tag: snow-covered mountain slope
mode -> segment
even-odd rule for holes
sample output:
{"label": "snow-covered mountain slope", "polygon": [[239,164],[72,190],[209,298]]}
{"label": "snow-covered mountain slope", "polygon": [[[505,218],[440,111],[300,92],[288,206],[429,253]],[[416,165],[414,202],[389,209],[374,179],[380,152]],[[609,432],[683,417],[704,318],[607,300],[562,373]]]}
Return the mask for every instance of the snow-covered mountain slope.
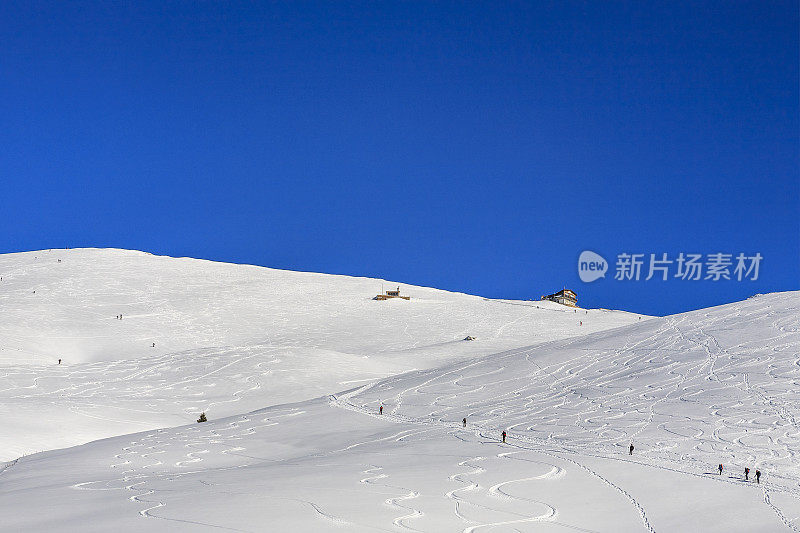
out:
{"label": "snow-covered mountain slope", "polygon": [[[59,357],[68,364],[137,358],[202,348],[261,345],[311,347],[357,355],[385,354],[413,350],[416,360],[485,353],[484,342],[491,341],[493,350],[502,345],[513,347],[625,325],[639,319],[630,313],[595,310],[579,318],[571,308],[548,302],[504,302],[429,288],[401,285],[401,293],[410,295],[413,300],[372,301],[372,296],[401,284],[381,280],[279,270],[185,258],[174,258],[133,251],[100,249],[53,250],[0,255],[0,340],[0,359],[6,363],[54,364]],[[477,337],[477,343],[441,349],[440,344],[462,340],[467,334]]]}
{"label": "snow-covered mountain slope", "polygon": [[[638,323],[628,327],[477,358],[395,376],[323,398],[258,410],[246,415],[108,439],[73,448],[23,457],[0,474],[0,510],[12,530],[47,531],[58,525],[86,531],[207,531],[218,529],[241,531],[610,531],[780,531],[800,529],[800,435],[797,390],[800,368],[800,292],[767,295],[731,305]],[[752,481],[757,468],[763,473],[760,485]],[[742,479],[745,466],[752,470],[749,481]],[[508,443],[501,443],[501,430],[508,430]],[[721,476],[715,472],[719,462],[726,466]]]}
{"label": "snow-covered mountain slope", "polygon": [[[398,284],[374,279],[286,271],[189,259],[178,259],[125,250],[54,250],[0,255],[0,425],[0,460],[10,460],[22,454],[83,443],[99,438],[193,422],[202,410],[215,419],[269,406],[313,398],[391,375],[527,345],[617,327],[639,321],[639,315],[601,310],[574,310],[549,302],[500,301],[403,284],[400,290],[412,300],[373,301],[371,297]],[[476,341],[462,340],[470,334]]]}

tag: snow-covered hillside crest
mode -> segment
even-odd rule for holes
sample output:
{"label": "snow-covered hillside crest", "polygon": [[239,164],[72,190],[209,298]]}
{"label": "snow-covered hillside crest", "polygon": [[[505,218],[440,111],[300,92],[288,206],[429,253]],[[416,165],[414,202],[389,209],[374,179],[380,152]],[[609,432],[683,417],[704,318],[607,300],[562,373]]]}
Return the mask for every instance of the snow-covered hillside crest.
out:
{"label": "snow-covered hillside crest", "polygon": [[[94,439],[192,422],[203,410],[212,418],[244,413],[267,406],[313,398],[401,372],[632,323],[639,317],[628,313],[590,310],[580,317],[571,309],[549,302],[509,302],[402,284],[402,292],[413,300],[373,301],[372,296],[399,283],[375,279],[287,271],[112,249],[57,249],[0,255],[0,419],[5,431],[0,434],[0,460],[9,460],[26,453],[84,443]],[[477,340],[462,341],[469,334]]]}
{"label": "snow-covered hillside crest", "polygon": [[[0,359],[4,362],[49,364],[62,357],[66,363],[106,361],[218,346],[269,344],[322,347],[339,352],[359,354],[399,351],[475,336],[481,341],[499,341],[511,346],[571,336],[632,323],[639,317],[630,313],[593,311],[580,330],[572,309],[549,302],[506,302],[379,279],[290,271],[185,258],[157,256],[143,252],[111,249],[57,249],[0,255],[0,300],[3,312],[0,318]],[[414,298],[410,304],[401,301],[373,302],[372,296],[397,285]],[[468,353],[482,351],[479,344],[460,347]],[[529,308],[512,308],[510,304]]]}
{"label": "snow-covered hillside crest", "polygon": [[[69,433],[73,421],[94,419],[111,435],[138,419],[143,425],[163,420],[152,413],[172,412],[177,423],[18,459],[0,472],[0,511],[9,530],[152,531],[454,531],[473,533],[492,531],[720,531],[798,531],[800,516],[800,411],[800,292],[765,295],[734,304],[663,318],[638,321],[638,316],[589,313],[584,325],[602,317],[627,317],[631,325],[571,336],[577,314],[516,302],[512,305],[459,295],[428,298],[438,312],[419,312],[426,299],[389,303],[394,322],[404,318],[403,341],[383,353],[348,353],[322,342],[334,330],[369,348],[367,333],[345,320],[313,330],[308,343],[293,345],[303,334],[296,328],[286,343],[197,348],[157,356],[74,364],[66,388],[63,376],[20,375],[24,370],[43,371],[51,366],[29,364],[4,368],[4,403],[46,414],[48,405],[68,405],[73,417],[51,434]],[[433,342],[436,331],[472,320],[496,335],[477,334],[478,340]],[[547,315],[546,325],[566,335],[514,346],[525,334],[519,324]],[[352,359],[339,373],[321,363],[301,366],[315,350],[328,350],[319,362],[339,354]],[[212,404],[210,422],[175,425],[206,403]],[[3,414],[29,435],[39,421],[25,428],[26,412]],[[463,322],[434,321],[443,309],[453,309]],[[366,361],[393,375],[378,379],[361,365]],[[382,340],[402,339],[390,326]],[[527,315],[497,317],[508,308]],[[752,479],[757,469],[763,474],[758,484]],[[266,361],[262,349],[275,347]]]}

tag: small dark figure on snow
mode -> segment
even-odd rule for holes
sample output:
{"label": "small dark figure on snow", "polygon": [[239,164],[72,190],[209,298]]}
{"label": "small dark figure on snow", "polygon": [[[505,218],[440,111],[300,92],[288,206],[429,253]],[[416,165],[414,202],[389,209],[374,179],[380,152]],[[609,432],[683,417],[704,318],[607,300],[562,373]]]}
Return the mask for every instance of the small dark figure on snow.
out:
{"label": "small dark figure on snow", "polygon": [[761,475],[760,470],[756,470],[755,474],[756,478],[758,484],[760,484],[760,479]]}
{"label": "small dark figure on snow", "polygon": [[721,475],[723,471],[723,466],[724,465],[720,464],[718,466],[719,475]]}
{"label": "small dark figure on snow", "polygon": [[155,347],[155,343],[152,343],[152,347]]}
{"label": "small dark figure on snow", "polygon": [[467,423],[466,417],[465,419],[464,417],[462,421],[463,427],[466,427]]}
{"label": "small dark figure on snow", "polygon": [[383,407],[384,406],[380,405],[379,410],[379,414],[382,414],[383,412]]}
{"label": "small dark figure on snow", "polygon": [[505,443],[506,441],[506,437],[507,435],[505,429],[502,433],[502,442]]}
{"label": "small dark figure on snow", "polygon": [[205,414],[203,411],[197,421],[199,423],[207,422],[207,419]]}
{"label": "small dark figure on snow", "polygon": [[745,478],[746,481],[749,480],[749,472],[750,472],[749,468],[746,467],[744,470]]}
{"label": "small dark figure on snow", "polygon": [[629,455],[633,455],[632,454],[634,450],[634,445],[631,443],[629,447]]}
{"label": "small dark figure on snow", "polygon": [[60,365],[62,361],[63,360],[59,358],[58,360],[58,364]]}

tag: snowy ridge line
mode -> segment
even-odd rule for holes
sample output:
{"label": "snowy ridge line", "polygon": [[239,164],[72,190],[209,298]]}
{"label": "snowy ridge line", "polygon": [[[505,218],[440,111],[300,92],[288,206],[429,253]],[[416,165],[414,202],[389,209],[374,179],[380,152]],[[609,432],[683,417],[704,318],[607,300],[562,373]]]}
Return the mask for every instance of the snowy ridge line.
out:
{"label": "snowy ridge line", "polygon": [[21,458],[22,457],[20,457],[6,463],[1,467],[0,468],[0,475],[1,475],[11,468],[16,465]]}
{"label": "snowy ridge line", "polygon": [[[450,429],[457,428],[457,424],[449,424],[434,420],[426,421],[394,414],[379,415],[351,402],[350,398],[357,394],[365,392],[377,384],[373,383],[341,395],[330,395],[330,405],[361,413],[377,418],[383,417],[393,422],[400,423],[411,423],[423,425],[436,425]],[[645,528],[651,533],[656,533],[648,518],[643,506],[628,492],[608,479],[587,466],[582,464],[575,460],[568,457],[562,457],[551,451],[532,448],[517,444],[505,443],[507,445],[544,454],[552,457],[570,462],[613,488],[627,498],[631,504],[635,506]],[[490,429],[479,426],[473,425],[474,431],[481,437],[494,440],[495,439],[486,433]],[[469,532],[470,528],[466,528],[465,533]],[[494,429],[495,434],[498,429]]]}

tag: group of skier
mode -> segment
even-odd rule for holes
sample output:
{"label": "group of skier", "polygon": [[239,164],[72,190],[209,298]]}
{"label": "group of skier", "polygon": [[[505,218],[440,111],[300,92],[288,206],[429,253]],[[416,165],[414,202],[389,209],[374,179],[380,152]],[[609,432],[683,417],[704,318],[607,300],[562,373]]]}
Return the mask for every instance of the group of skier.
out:
{"label": "group of skier", "polygon": [[[745,481],[749,481],[750,468],[745,466],[744,473],[744,477]],[[755,474],[756,482],[760,485],[760,480],[761,474],[760,470],[756,469]],[[718,469],[719,475],[722,475],[723,469],[724,469],[723,464],[719,464]]]}
{"label": "group of skier", "polygon": [[[755,472],[756,483],[760,484],[761,471],[757,469]],[[744,470],[745,480],[749,481],[750,470],[747,466]],[[507,433],[504,429],[501,434],[502,443],[506,443]],[[632,455],[634,450],[634,444],[630,442],[629,449],[629,455]],[[719,475],[721,475],[724,469],[723,464],[719,464],[718,467]],[[462,420],[462,427],[467,428],[467,420],[465,416]],[[383,405],[381,404],[379,408],[379,414],[383,415]]]}

